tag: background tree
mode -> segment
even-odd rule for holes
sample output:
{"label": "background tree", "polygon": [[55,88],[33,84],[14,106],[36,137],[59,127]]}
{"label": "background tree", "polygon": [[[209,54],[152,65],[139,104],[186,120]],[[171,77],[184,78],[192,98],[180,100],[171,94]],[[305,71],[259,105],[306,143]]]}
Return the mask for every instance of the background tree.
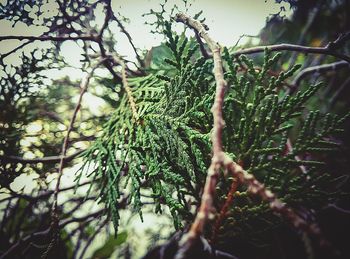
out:
{"label": "background tree", "polygon": [[[157,213],[174,222],[171,227],[165,220],[165,235],[156,227],[150,235],[156,244],[167,238],[171,241],[150,251],[146,258],[160,258],[206,256],[250,258],[342,258],[349,254],[345,238],[335,235],[337,229],[347,233],[348,212],[345,207],[347,203],[349,142],[345,129],[349,129],[348,112],[349,28],[348,1],[288,1],[294,9],[292,17],[272,16],[260,34],[261,42],[257,48],[249,42],[244,48],[219,46],[211,37],[201,12],[191,17],[178,13],[182,7],[173,6],[168,10],[164,1],[159,11],[153,9],[147,15],[155,17],[154,32],[164,35],[165,42],[146,53],[137,49],[123,24],[128,20],[112,9],[110,0],[90,1],[9,1],[1,5],[0,18],[13,24],[46,25],[37,36],[0,36],[1,41],[17,39],[19,44],[1,56],[0,136],[1,234],[1,257],[86,258],[88,249],[93,258],[109,258],[114,251],[118,257],[134,258],[137,241],[127,227],[129,216]],[[69,66],[60,52],[65,41],[74,41],[84,50],[82,63],[83,77],[79,83],[66,77],[53,80],[46,76],[48,72]],[[136,58],[136,63],[118,55],[112,25],[117,25],[128,40]],[[90,96],[104,100],[103,110],[99,113],[83,99]],[[91,243],[101,233],[105,235],[105,244],[92,250]],[[9,66],[7,58],[16,53],[21,55],[19,66]],[[178,34],[172,30],[177,22],[184,22],[183,33]],[[25,49],[38,41],[46,43],[44,48]],[[182,11],[188,11],[190,4],[184,0]],[[96,22],[100,17],[103,12],[102,23]],[[175,230],[181,231],[170,239]],[[17,187],[22,182],[23,190]]]}

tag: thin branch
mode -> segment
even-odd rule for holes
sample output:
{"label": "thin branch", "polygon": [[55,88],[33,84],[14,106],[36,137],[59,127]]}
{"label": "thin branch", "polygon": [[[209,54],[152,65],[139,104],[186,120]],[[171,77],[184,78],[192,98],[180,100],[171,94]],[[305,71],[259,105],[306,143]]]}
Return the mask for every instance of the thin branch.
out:
{"label": "thin branch", "polygon": [[[50,233],[51,229],[51,226],[46,229],[42,231],[32,233],[22,238],[17,242],[11,246],[8,250],[1,255],[0,259],[11,258],[10,255],[19,250],[22,246],[36,238],[40,238],[41,237],[46,236]],[[90,218],[95,218],[103,214],[104,210],[105,209],[102,209],[97,211],[78,218],[73,218],[63,221],[59,223],[59,229],[63,228],[69,224],[77,222],[83,222]]]}
{"label": "thin branch", "polygon": [[334,71],[346,68],[350,69],[350,65],[348,62],[344,61],[340,61],[332,63],[309,67],[301,71],[294,79],[291,85],[292,85],[292,89],[290,89],[290,94],[293,93],[300,84],[301,81],[306,77],[315,73],[322,73],[330,71]]}
{"label": "thin branch", "polygon": [[350,85],[350,77],[348,77],[336,91],[331,97],[329,101],[329,107],[333,107],[338,97],[342,95],[341,94],[344,90],[345,89]]}
{"label": "thin branch", "polygon": [[[320,10],[320,1],[319,3],[315,5],[309,13],[306,24],[303,27],[299,36],[299,38],[297,42],[298,45],[305,44],[305,39],[307,34],[314,22]],[[291,56],[289,60],[290,60],[288,69],[291,69],[295,64],[295,62],[297,58],[297,54],[295,51]]]}
{"label": "thin branch", "polygon": [[138,61],[142,68],[146,67],[145,66],[145,64],[143,60],[138,53],[137,49],[134,44],[132,38],[130,34],[125,28],[121,21],[112,13],[112,17],[114,21],[115,20],[120,28],[122,33],[124,33],[128,40],[135,54]]}
{"label": "thin branch", "polygon": [[336,52],[329,44],[325,47],[312,47],[290,44],[279,44],[275,45],[271,45],[255,47],[239,50],[234,52],[233,55],[237,57],[243,54],[248,54],[261,53],[265,51],[266,48],[270,51],[296,51],[301,52],[306,54],[310,53],[315,54],[321,54],[333,56],[346,61],[350,64],[350,57],[346,55]]}
{"label": "thin branch", "polygon": [[79,259],[83,259],[86,252],[88,248],[92,242],[96,237],[97,235],[107,223],[108,222],[108,218],[106,218],[94,232],[89,238],[86,243],[79,257]]}
{"label": "thin branch", "polygon": [[205,46],[202,40],[201,39],[201,38],[197,31],[195,31],[195,36],[200,48],[200,50],[202,54],[202,55],[205,59],[209,59],[210,57],[210,56],[205,48]]}
{"label": "thin branch", "polygon": [[233,179],[231,186],[224,204],[221,209],[218,217],[213,228],[211,240],[212,245],[216,240],[219,233],[220,226],[221,226],[223,221],[226,217],[228,211],[234,199],[234,195],[237,189],[238,185],[238,181],[235,179]]}
{"label": "thin branch", "polygon": [[34,40],[43,41],[53,41],[58,42],[70,40],[77,41],[75,40],[93,41],[97,41],[97,37],[94,35],[71,36],[63,35],[65,36],[52,36],[48,35],[36,36],[25,36],[8,35],[4,36],[0,36],[0,41],[7,40],[25,40],[36,41]]}
{"label": "thin branch", "polygon": [[216,90],[214,103],[211,110],[213,114],[213,119],[214,123],[212,133],[212,160],[208,172],[202,196],[201,204],[194,221],[187,233],[183,235],[179,243],[180,247],[175,257],[177,259],[185,258],[187,252],[199,239],[203,232],[205,224],[211,216],[214,209],[213,202],[215,192],[215,188],[218,180],[220,170],[223,169],[231,173],[236,178],[239,183],[247,185],[250,193],[258,195],[265,201],[269,203],[271,209],[275,212],[285,217],[297,228],[313,234],[321,239],[321,244],[326,244],[326,241],[321,238],[320,231],[316,224],[308,224],[301,218],[283,203],[269,190],[252,175],[247,172],[238,164],[233,161],[229,156],[224,153],[222,145],[222,131],[224,126],[223,113],[224,96],[227,83],[224,79],[222,60],[220,52],[220,47],[217,42],[210,38],[207,32],[208,28],[204,26],[199,22],[182,13],[176,14],[176,21],[181,22],[198,32],[200,36],[204,39],[213,53],[214,67],[213,71],[216,82]]}
{"label": "thin branch", "polygon": [[127,80],[126,69],[126,65],[124,61],[120,58],[118,57],[114,57],[115,60],[122,65],[122,72],[121,70],[122,76],[122,83],[127,95],[128,101],[132,111],[132,116],[135,122],[138,123],[139,123],[139,117],[137,111],[136,103],[132,93],[132,91],[129,85]]}
{"label": "thin branch", "polygon": [[52,240],[47,249],[43,254],[42,258],[47,258],[48,253],[57,241],[59,233],[59,226],[58,205],[57,203],[58,199],[59,187],[64,165],[64,158],[66,155],[67,150],[69,141],[69,135],[73,129],[73,125],[76,119],[79,110],[81,106],[82,99],[84,94],[87,90],[90,80],[93,75],[94,71],[106,60],[102,59],[95,65],[82,81],[80,86],[81,90],[80,94],[69,125],[62,147],[62,152],[59,167],[58,173],[58,177],[54,193],[54,199],[52,207],[52,220],[51,227],[53,231],[53,236]]}
{"label": "thin branch", "polygon": [[109,0],[107,0],[106,3],[106,8],[105,6],[106,13],[105,17],[104,22],[100,31],[97,38],[97,42],[100,49],[102,58],[106,59],[105,60],[103,63],[104,65],[110,72],[113,76],[113,77],[116,82],[120,82],[121,80],[120,76],[115,72],[110,61],[107,56],[107,54],[105,48],[103,44],[103,34],[109,23],[112,17],[111,1]]}
{"label": "thin branch", "polygon": [[55,163],[60,162],[61,158],[62,160],[63,158],[64,162],[68,162],[72,161],[75,157],[79,156],[80,154],[84,152],[84,150],[80,150],[70,155],[62,157],[63,156],[50,156],[39,158],[27,159],[22,157],[14,156],[0,155],[0,159],[1,161],[10,162],[16,162],[26,164],[46,163]]}
{"label": "thin branch", "polygon": [[[287,155],[289,153],[293,153],[293,148],[290,138],[287,138],[286,147],[286,151]],[[308,174],[306,167],[304,165],[300,165],[299,167],[301,171],[306,177],[309,181],[310,176]],[[298,155],[294,155],[296,156],[294,157],[296,161],[300,161],[302,160]]]}
{"label": "thin branch", "polygon": [[222,131],[224,126],[223,113],[223,104],[225,92],[227,84],[224,78],[222,61],[220,53],[220,47],[217,42],[210,38],[207,32],[206,32],[208,28],[204,27],[200,22],[193,19],[184,14],[180,13],[176,15],[176,21],[184,23],[195,30],[206,42],[212,53],[213,53],[214,67],[213,71],[216,82],[216,91],[214,103],[211,109],[213,116],[214,123],[212,133],[212,152],[213,154],[210,167],[209,167],[207,176],[202,196],[202,201],[194,221],[189,231],[181,239],[179,243],[180,248],[175,259],[183,258],[187,251],[199,237],[203,232],[205,224],[213,210],[213,199],[217,182],[219,175],[219,170],[221,169],[224,157],[222,146]]}
{"label": "thin branch", "polygon": [[[53,26],[48,32],[46,32],[42,35],[40,36],[47,36],[48,34],[53,32],[59,28],[65,25],[69,22],[71,23],[75,21],[77,19],[88,13],[92,8],[96,8],[94,7],[101,1],[97,1],[88,7],[87,7],[85,11],[81,12],[78,14],[74,16],[70,16],[69,19],[65,16],[65,18],[68,20],[62,24]],[[14,49],[10,50],[10,51],[0,56],[0,60],[2,60],[6,57],[29,44],[33,42],[33,40],[27,40],[29,41],[25,42]],[[61,8],[61,4],[60,1],[57,1],[60,6]]]}
{"label": "thin branch", "polygon": [[[36,201],[50,197],[54,192],[54,190],[47,191],[36,196],[26,194],[22,194],[14,191],[10,188],[7,189],[10,191],[11,196],[0,200],[0,203],[4,202],[8,200],[10,200],[9,201],[15,198],[19,198],[24,199],[28,201]],[[90,182],[92,181],[88,181],[80,184],[75,184],[71,186],[59,189],[59,192],[62,192],[74,189],[78,187],[84,186],[92,183]]]}

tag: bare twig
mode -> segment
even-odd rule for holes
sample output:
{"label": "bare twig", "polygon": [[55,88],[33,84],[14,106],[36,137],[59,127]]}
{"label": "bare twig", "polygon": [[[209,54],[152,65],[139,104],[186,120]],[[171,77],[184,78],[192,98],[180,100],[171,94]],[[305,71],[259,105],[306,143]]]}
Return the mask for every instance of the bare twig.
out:
{"label": "bare twig", "polygon": [[237,57],[243,54],[248,54],[261,53],[265,51],[266,48],[270,51],[295,51],[304,53],[321,54],[333,56],[346,61],[350,64],[350,57],[346,55],[337,52],[332,48],[328,47],[330,46],[329,44],[325,47],[312,47],[290,44],[279,44],[275,45],[271,45],[255,47],[239,50],[234,52],[233,55]]}
{"label": "bare twig", "polygon": [[88,248],[94,239],[96,238],[97,234],[99,234],[103,227],[107,224],[108,220],[108,218],[106,218],[94,232],[89,238],[86,243],[79,257],[79,259],[83,259],[86,252]]}
{"label": "bare twig", "polygon": [[45,258],[47,257],[48,253],[57,240],[59,233],[59,225],[58,206],[57,201],[58,199],[59,187],[64,165],[64,158],[66,155],[67,150],[69,141],[69,135],[73,129],[73,125],[77,116],[77,114],[81,106],[81,102],[84,94],[86,91],[89,84],[91,78],[96,68],[100,66],[106,59],[103,59],[97,63],[86,76],[82,81],[80,86],[81,90],[78,101],[75,108],[63,143],[62,148],[61,156],[58,173],[58,177],[54,193],[54,199],[52,207],[52,222],[51,227],[53,231],[53,236],[52,240],[47,249],[44,253],[42,257]]}
{"label": "bare twig", "polygon": [[[319,3],[315,5],[309,13],[306,23],[303,27],[299,36],[297,43],[299,45],[305,44],[305,38],[307,34],[314,22],[320,10],[320,1]],[[294,52],[291,56],[289,60],[289,68],[287,69],[291,69],[295,64],[295,62],[297,58],[297,52]]]}
{"label": "bare twig", "polygon": [[117,56],[115,56],[114,59],[119,63],[122,65],[122,72],[121,70],[122,76],[122,83],[127,95],[128,101],[132,111],[132,116],[135,122],[139,123],[139,117],[137,111],[136,103],[132,93],[132,91],[129,85],[127,80],[126,69],[126,65],[124,61],[120,58]]}
{"label": "bare twig", "polygon": [[[68,24],[66,23],[71,23],[88,13],[89,13],[91,9],[95,8],[98,3],[103,0],[100,0],[93,3],[83,11],[74,16],[72,16],[66,17],[68,16],[64,14],[64,16],[67,20],[62,24],[58,25],[57,23],[55,26],[51,27],[49,31],[46,32],[42,35],[40,36],[48,36],[49,33],[55,32],[58,28],[62,28],[64,26]],[[17,47],[4,54],[0,56],[0,60],[2,60],[6,57],[29,44],[33,42],[33,40],[28,40]],[[59,1],[57,1],[61,11],[63,8],[64,13],[65,13],[65,11],[63,7],[64,5]]]}
{"label": "bare twig", "polygon": [[[36,201],[48,198],[49,197],[54,193],[54,190],[47,191],[43,193],[41,193],[36,196],[31,195],[23,194],[16,192],[11,189],[9,189],[10,192],[12,196],[0,200],[0,203],[10,200],[14,198],[21,198],[30,201]],[[59,192],[62,192],[75,189],[75,188],[84,186],[92,183],[90,182],[92,181],[88,181],[80,184],[75,184],[71,186],[59,189]]]}
{"label": "bare twig", "polygon": [[292,94],[300,84],[301,81],[306,77],[315,73],[324,73],[330,71],[334,71],[339,70],[345,68],[349,68],[350,70],[350,65],[348,62],[344,61],[340,61],[332,63],[309,67],[301,71],[294,79],[291,85],[292,87],[289,94]]}
{"label": "bare twig", "polygon": [[342,95],[341,94],[344,90],[345,89],[350,85],[350,77],[348,77],[336,91],[331,97],[329,101],[329,107],[333,107],[338,97]]}
{"label": "bare twig", "polygon": [[218,217],[214,225],[212,233],[211,242],[211,243],[215,243],[216,240],[219,233],[220,226],[221,226],[223,221],[226,217],[228,211],[234,199],[234,195],[237,189],[238,185],[238,183],[236,179],[233,179],[231,186],[224,204],[223,205],[221,209]]}
{"label": "bare twig", "polygon": [[91,35],[71,36],[66,36],[68,35],[60,36],[52,36],[48,35],[36,36],[20,36],[12,35],[9,35],[5,36],[0,36],[0,41],[7,40],[25,40],[36,41],[34,40],[43,41],[59,41],[57,42],[71,40],[75,41],[77,40],[92,41],[96,41],[97,39],[96,35]]}
{"label": "bare twig", "polygon": [[205,48],[205,46],[202,40],[201,39],[201,38],[197,31],[195,31],[195,36],[197,41],[199,45],[199,47],[203,57],[206,59],[210,58],[210,56]]}
{"label": "bare twig", "polygon": [[[62,156],[50,156],[39,158],[27,159],[22,157],[14,156],[0,155],[0,160],[4,161],[15,162],[26,164],[46,163],[55,163],[60,162],[60,161],[62,158]],[[75,157],[79,156],[85,150],[80,150],[70,155],[66,156],[63,157],[64,162],[68,162],[72,161]]]}
{"label": "bare twig", "polygon": [[105,7],[106,13],[104,21],[104,22],[100,31],[97,38],[97,42],[100,49],[102,58],[104,58],[105,59],[103,63],[104,65],[110,72],[113,76],[115,81],[118,82],[122,81],[121,80],[120,76],[115,72],[111,63],[109,62],[112,60],[108,59],[108,57],[105,48],[103,44],[103,34],[106,29],[107,28],[109,23],[111,20],[113,14],[111,6],[111,1],[109,0],[107,0],[105,1],[106,5]]}
{"label": "bare twig", "polygon": [[121,21],[112,13],[112,19],[116,21],[118,25],[121,30],[121,31],[127,38],[136,56],[137,60],[143,69],[145,66],[145,64],[143,60],[139,54],[138,53],[137,49],[134,44],[132,38],[130,34],[125,28]]}
{"label": "bare twig", "polygon": [[213,198],[219,174],[219,170],[221,169],[224,156],[222,145],[222,132],[224,125],[222,107],[227,83],[224,79],[222,61],[220,53],[220,46],[215,41],[211,39],[206,31],[207,28],[203,26],[200,22],[193,19],[184,14],[180,13],[176,15],[176,21],[184,23],[198,32],[198,33],[206,42],[213,54],[214,64],[213,72],[216,80],[216,91],[214,103],[211,110],[213,114],[214,123],[212,133],[212,160],[208,172],[202,196],[201,204],[196,217],[189,231],[180,239],[180,246],[184,249],[180,249],[177,258],[182,258],[188,249],[192,244],[203,233],[204,225],[209,217],[213,209]]}

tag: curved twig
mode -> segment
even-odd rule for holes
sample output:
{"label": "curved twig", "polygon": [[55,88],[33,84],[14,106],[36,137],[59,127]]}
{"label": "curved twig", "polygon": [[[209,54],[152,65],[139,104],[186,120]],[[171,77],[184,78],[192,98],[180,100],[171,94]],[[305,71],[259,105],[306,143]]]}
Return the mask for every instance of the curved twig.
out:
{"label": "curved twig", "polygon": [[350,63],[350,57],[346,55],[336,52],[334,48],[333,48],[329,46],[333,46],[329,44],[325,47],[311,47],[292,44],[279,44],[275,45],[271,45],[255,47],[239,50],[234,52],[233,55],[237,57],[243,54],[248,54],[261,53],[265,51],[266,49],[270,51],[295,51],[304,53],[321,54],[333,56],[346,61],[346,62]]}

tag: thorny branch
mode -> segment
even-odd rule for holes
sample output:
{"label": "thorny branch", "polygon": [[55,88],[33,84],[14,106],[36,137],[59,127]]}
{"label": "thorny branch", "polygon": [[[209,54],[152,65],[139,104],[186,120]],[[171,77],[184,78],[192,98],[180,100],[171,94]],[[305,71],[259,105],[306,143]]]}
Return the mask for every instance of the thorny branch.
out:
{"label": "thorny branch", "polygon": [[[214,211],[213,202],[215,191],[215,187],[218,180],[220,170],[224,169],[231,173],[239,183],[247,185],[250,193],[259,195],[263,200],[268,202],[272,210],[288,219],[296,228],[301,229],[318,237],[321,239],[321,244],[326,244],[326,241],[321,238],[319,227],[315,224],[308,224],[293,211],[282,202],[269,190],[252,175],[247,172],[238,164],[233,161],[229,156],[224,153],[222,145],[222,131],[224,126],[223,113],[223,106],[226,86],[227,84],[224,78],[221,54],[219,44],[210,37],[207,32],[208,28],[202,25],[199,21],[195,20],[183,13],[176,14],[176,21],[181,22],[198,32],[198,33],[206,42],[213,54],[214,66],[213,72],[216,82],[216,91],[214,103],[212,107],[213,120],[214,122],[212,133],[212,160],[208,172],[202,196],[202,201],[194,221],[187,233],[183,235],[179,243],[180,247],[175,258],[180,259],[185,257],[187,252],[199,238],[202,234],[206,223],[212,216]],[[308,50],[331,54],[327,48],[307,48]],[[282,48],[289,48],[302,51],[302,48],[286,44],[281,44]],[[248,49],[251,53],[263,51],[265,47]],[[238,55],[248,52],[241,51]],[[281,47],[275,47],[275,49],[280,49]]]}

